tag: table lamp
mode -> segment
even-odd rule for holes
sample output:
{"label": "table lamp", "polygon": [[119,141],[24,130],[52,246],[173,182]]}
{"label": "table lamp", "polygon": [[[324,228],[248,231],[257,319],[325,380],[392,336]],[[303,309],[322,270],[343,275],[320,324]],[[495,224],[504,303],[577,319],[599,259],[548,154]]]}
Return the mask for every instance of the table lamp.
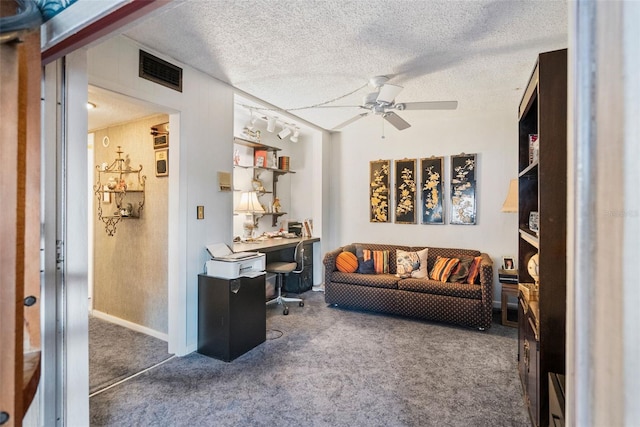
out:
{"label": "table lamp", "polygon": [[243,227],[245,238],[252,238],[254,229],[257,228],[257,222],[259,218],[255,214],[264,214],[265,211],[258,199],[257,194],[254,190],[249,192],[242,192],[239,204],[238,205],[235,210],[236,213],[242,214],[244,213],[247,217],[247,221],[244,222]]}

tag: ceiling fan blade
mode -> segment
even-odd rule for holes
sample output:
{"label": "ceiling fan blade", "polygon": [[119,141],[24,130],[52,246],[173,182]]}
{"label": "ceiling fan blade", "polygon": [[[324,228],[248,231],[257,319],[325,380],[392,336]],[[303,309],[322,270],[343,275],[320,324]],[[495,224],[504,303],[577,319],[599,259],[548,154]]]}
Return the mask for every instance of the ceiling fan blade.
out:
{"label": "ceiling fan blade", "polygon": [[380,89],[376,101],[388,104],[392,104],[396,96],[402,91],[403,87],[395,85],[389,84],[384,84]]}
{"label": "ceiling fan blade", "polygon": [[384,114],[383,113],[383,118],[399,130],[403,130],[411,126],[411,125],[399,116],[393,112],[388,112]]}
{"label": "ceiling fan blade", "polygon": [[334,127],[332,130],[338,130],[352,123],[369,114],[369,112],[365,112],[358,115]]}
{"label": "ceiling fan blade", "polygon": [[[451,110],[456,109],[458,105],[458,101],[431,101],[429,102],[409,102],[400,104],[396,104],[399,110]],[[399,107],[402,105],[403,107]]]}

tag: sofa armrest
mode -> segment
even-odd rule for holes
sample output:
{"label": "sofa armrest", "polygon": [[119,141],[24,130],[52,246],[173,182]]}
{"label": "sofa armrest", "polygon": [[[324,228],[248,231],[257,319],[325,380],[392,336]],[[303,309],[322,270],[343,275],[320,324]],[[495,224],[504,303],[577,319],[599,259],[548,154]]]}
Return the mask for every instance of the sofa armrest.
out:
{"label": "sofa armrest", "polygon": [[328,252],[324,254],[323,262],[325,269],[325,283],[330,282],[331,274],[337,270],[336,263],[336,259],[338,255],[343,251],[343,246]]}
{"label": "sofa armrest", "polygon": [[492,320],[493,298],[493,262],[490,256],[485,253],[481,253],[482,259],[480,266],[480,283],[482,295],[482,303],[485,308],[485,323],[488,328]]}

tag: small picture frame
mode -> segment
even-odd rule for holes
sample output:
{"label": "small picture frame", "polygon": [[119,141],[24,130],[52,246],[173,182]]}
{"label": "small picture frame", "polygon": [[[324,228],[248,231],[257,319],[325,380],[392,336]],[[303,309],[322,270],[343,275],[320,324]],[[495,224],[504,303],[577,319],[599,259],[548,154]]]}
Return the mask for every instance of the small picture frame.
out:
{"label": "small picture frame", "polygon": [[501,259],[503,260],[502,265],[502,269],[505,270],[515,270],[516,268],[515,264],[514,257],[510,256],[505,256]]}
{"label": "small picture frame", "polygon": [[156,176],[160,177],[163,176],[168,176],[168,149],[161,149],[155,151],[155,162]]}
{"label": "small picture frame", "polygon": [[163,134],[161,135],[157,135],[153,137],[153,141],[154,149],[156,149],[168,147],[169,143],[169,135],[167,134]]}
{"label": "small picture frame", "polygon": [[529,215],[529,229],[533,232],[537,234],[539,233],[539,213],[536,211],[531,211]]}

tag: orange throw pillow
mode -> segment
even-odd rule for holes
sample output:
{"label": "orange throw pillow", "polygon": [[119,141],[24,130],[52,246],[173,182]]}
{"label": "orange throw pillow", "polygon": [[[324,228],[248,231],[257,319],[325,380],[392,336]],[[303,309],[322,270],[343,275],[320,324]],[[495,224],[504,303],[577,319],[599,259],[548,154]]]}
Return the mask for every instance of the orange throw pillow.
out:
{"label": "orange throw pillow", "polygon": [[348,273],[352,273],[356,271],[358,267],[358,261],[356,255],[350,252],[345,251],[340,253],[336,258],[336,266],[339,271]]}

